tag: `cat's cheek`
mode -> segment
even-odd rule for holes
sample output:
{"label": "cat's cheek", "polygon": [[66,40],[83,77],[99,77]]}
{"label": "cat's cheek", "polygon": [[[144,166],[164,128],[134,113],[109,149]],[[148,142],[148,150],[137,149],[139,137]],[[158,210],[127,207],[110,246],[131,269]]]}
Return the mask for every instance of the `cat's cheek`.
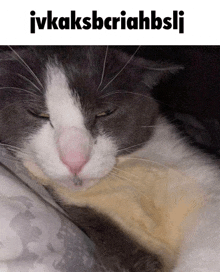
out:
{"label": "cat's cheek", "polygon": [[105,176],[110,173],[114,166],[116,162],[116,159],[113,157],[108,159],[103,160],[103,162],[99,163],[92,161],[88,163],[84,167],[80,173],[78,175],[79,178],[83,180],[81,181],[85,181],[93,179],[99,179]]}
{"label": "cat's cheek", "polygon": [[94,144],[90,159],[85,165],[79,173],[78,176],[80,179],[84,180],[99,179],[107,175],[113,168],[116,162],[117,147],[113,140],[110,138],[104,135],[100,136],[98,136],[96,143],[97,144]]}
{"label": "cat's cheek", "polygon": [[48,178],[55,179],[61,179],[66,178],[72,176],[70,172],[66,166],[60,160],[54,137],[54,132],[49,123],[42,125],[40,130],[33,135],[29,137],[23,145],[24,153],[19,157],[28,166],[30,172],[34,172],[35,175],[41,172],[35,169],[40,169]]}

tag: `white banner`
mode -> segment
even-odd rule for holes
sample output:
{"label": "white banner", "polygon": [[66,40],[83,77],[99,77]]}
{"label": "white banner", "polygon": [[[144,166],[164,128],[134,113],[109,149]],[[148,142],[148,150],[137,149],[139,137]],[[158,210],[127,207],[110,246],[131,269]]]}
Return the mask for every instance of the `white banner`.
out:
{"label": "white banner", "polygon": [[0,10],[0,23],[1,45],[107,45],[220,45],[220,25],[219,6],[218,1],[166,1],[162,0],[144,1],[135,0],[131,1],[98,1],[94,0],[90,1],[75,0],[69,1],[65,0],[53,1],[48,0],[42,1],[13,0],[2,3]]}

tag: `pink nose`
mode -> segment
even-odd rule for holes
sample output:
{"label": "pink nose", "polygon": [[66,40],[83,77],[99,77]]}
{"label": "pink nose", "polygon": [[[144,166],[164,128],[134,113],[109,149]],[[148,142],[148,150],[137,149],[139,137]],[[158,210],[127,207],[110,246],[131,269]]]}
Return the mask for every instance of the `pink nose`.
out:
{"label": "pink nose", "polygon": [[74,174],[76,174],[80,172],[83,167],[88,161],[90,157],[91,149],[91,138],[85,130],[78,128],[74,127],[70,127],[72,128],[64,128],[58,137],[58,142],[57,140],[59,155],[60,153],[60,158],[65,165],[68,166],[69,170]]}

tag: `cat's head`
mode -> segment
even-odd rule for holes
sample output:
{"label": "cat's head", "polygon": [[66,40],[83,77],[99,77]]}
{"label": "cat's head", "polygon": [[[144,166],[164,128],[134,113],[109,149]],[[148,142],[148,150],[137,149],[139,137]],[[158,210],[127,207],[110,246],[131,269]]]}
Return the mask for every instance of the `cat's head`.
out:
{"label": "cat's head", "polygon": [[[117,156],[130,153],[143,146],[152,135],[152,127],[158,115],[158,105],[151,97],[150,90],[169,70],[163,65],[151,62],[131,56],[114,49],[106,47],[36,47],[34,48],[15,48],[1,54],[0,67],[0,142],[9,148],[29,169],[33,174],[42,178],[49,178],[70,188],[85,188],[111,171],[115,164]],[[77,185],[78,181],[82,186]]]}

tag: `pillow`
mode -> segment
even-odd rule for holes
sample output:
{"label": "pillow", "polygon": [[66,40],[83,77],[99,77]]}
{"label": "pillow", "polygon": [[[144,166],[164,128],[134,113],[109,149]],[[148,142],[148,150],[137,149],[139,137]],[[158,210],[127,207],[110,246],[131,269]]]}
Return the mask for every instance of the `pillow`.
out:
{"label": "pillow", "polygon": [[67,217],[29,189],[25,184],[11,173],[4,167],[0,164],[0,212],[1,216],[0,221],[0,272],[13,272],[17,271],[28,272],[37,272],[41,271],[50,272],[73,272],[91,271],[94,261],[92,255],[93,245],[89,238],[76,227]]}

